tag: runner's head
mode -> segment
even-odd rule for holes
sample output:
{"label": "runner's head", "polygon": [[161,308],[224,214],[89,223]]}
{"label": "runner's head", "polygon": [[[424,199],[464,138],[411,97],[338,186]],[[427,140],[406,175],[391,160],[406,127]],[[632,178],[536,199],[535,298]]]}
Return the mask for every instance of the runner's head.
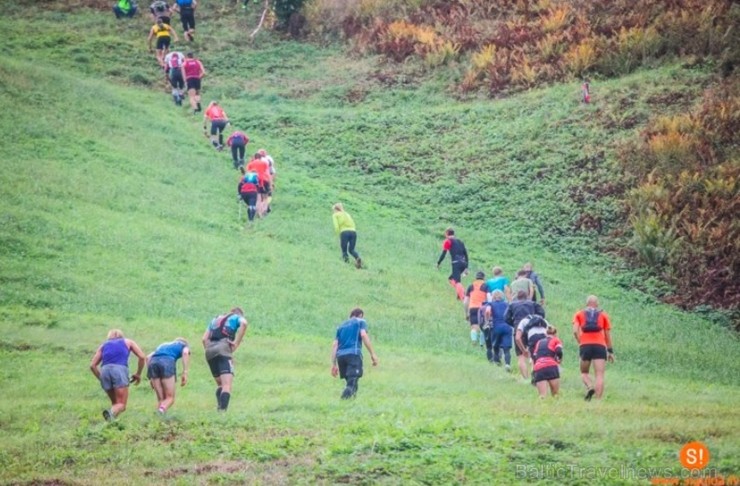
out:
{"label": "runner's head", "polygon": [[492,292],[491,297],[493,301],[502,301],[504,297],[504,295],[502,291],[497,289]]}
{"label": "runner's head", "polygon": [[342,203],[336,203],[335,205],[334,203],[333,210],[336,212],[341,212],[343,211],[343,207]]}
{"label": "runner's head", "polygon": [[352,318],[362,318],[364,315],[364,313],[362,309],[360,308],[356,308],[352,310],[349,317]]}
{"label": "runner's head", "polygon": [[257,153],[261,156],[266,156],[267,154],[266,150],[262,148],[260,149],[259,149]]}
{"label": "runner's head", "polygon": [[455,233],[454,229],[450,227],[445,230],[445,235],[446,237],[450,237],[455,235]]}
{"label": "runner's head", "polygon": [[520,277],[525,277],[526,279],[527,273],[528,272],[522,269],[517,272],[517,278]]}
{"label": "runner's head", "polygon": [[528,299],[528,295],[526,290],[519,290],[516,297],[518,301],[523,301]]}
{"label": "runner's head", "polygon": [[177,337],[176,339],[175,337],[175,342],[178,342],[183,344],[187,347],[189,347],[189,343],[188,342],[185,338],[181,337]]}
{"label": "runner's head", "polygon": [[187,58],[193,59],[194,57],[194,53],[193,51],[189,51],[186,55]]}
{"label": "runner's head", "polygon": [[124,336],[122,331],[118,329],[110,329],[107,335],[107,339],[114,339],[123,338]]}
{"label": "runner's head", "polygon": [[557,329],[553,326],[548,326],[546,332],[547,335],[557,335]]}
{"label": "runner's head", "polygon": [[494,266],[492,269],[492,272],[494,276],[499,276],[503,273],[502,268],[498,266]]}
{"label": "runner's head", "polygon": [[238,307],[237,307],[230,309],[230,313],[239,315],[243,317],[244,315],[242,308]]}
{"label": "runner's head", "polygon": [[529,262],[528,262],[524,264],[522,268],[525,272],[531,272],[532,270],[532,264]]}
{"label": "runner's head", "polygon": [[485,273],[482,271],[478,271],[475,276],[476,279],[484,279],[485,277]]}
{"label": "runner's head", "polygon": [[598,306],[598,298],[594,295],[588,295],[586,303],[587,307],[597,308]]}
{"label": "runner's head", "polygon": [[160,18],[158,18],[156,22],[158,27],[162,27],[163,25],[163,20]]}

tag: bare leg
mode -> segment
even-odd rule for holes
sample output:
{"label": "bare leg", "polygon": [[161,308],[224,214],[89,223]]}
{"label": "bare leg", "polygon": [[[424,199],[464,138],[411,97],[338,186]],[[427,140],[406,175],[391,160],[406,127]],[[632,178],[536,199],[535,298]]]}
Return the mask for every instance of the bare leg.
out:
{"label": "bare leg", "polygon": [[581,360],[580,364],[580,368],[582,380],[584,384],[588,390],[592,389],[593,387],[589,372],[590,372],[591,360]]}
{"label": "bare leg", "polygon": [[597,399],[602,398],[604,387],[605,364],[605,360],[601,359],[594,359],[593,362],[595,374],[595,395]]}
{"label": "bare leg", "polygon": [[123,387],[114,389],[115,395],[115,402],[111,408],[114,417],[116,417],[125,411],[127,403],[129,392],[128,387]]}
{"label": "bare leg", "polygon": [[529,378],[528,359],[528,353],[526,352],[518,356],[518,365],[520,373],[523,378]]}
{"label": "bare leg", "polygon": [[162,386],[162,380],[158,378],[154,378],[150,380],[150,384],[152,388],[155,392],[157,397],[158,407],[164,399],[164,392]]}
{"label": "bare leg", "polygon": [[106,394],[107,394],[111,402],[111,405],[113,405],[117,402],[116,401],[115,389],[109,389],[111,390],[106,390]]}
{"label": "bare leg", "polygon": [[551,393],[553,397],[557,396],[559,392],[559,379],[554,379],[548,381]]}
{"label": "bare leg", "polygon": [[166,378],[161,379],[160,384],[162,390],[163,396],[159,406],[164,412],[168,409],[174,404],[175,398],[176,379],[174,375],[172,377]]}
{"label": "bare leg", "polygon": [[540,398],[546,398],[547,394],[548,384],[548,382],[544,380],[543,381],[539,381],[535,384]]}

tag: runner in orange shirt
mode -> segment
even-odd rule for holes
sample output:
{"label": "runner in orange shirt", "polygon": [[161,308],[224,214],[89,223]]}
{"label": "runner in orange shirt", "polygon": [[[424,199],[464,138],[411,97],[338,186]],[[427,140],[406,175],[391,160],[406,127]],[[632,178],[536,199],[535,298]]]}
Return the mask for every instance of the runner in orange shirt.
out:
{"label": "runner in orange shirt", "polygon": [[215,101],[211,101],[204,114],[204,122],[203,126],[204,132],[207,136],[207,122],[209,119],[211,123],[210,134],[210,139],[212,144],[216,150],[221,151],[223,150],[223,131],[229,123],[228,117],[222,107]]}
{"label": "runner in orange shirt", "polygon": [[263,159],[259,153],[256,153],[251,161],[247,164],[246,169],[247,172],[253,172],[257,173],[259,180],[258,190],[257,215],[262,218],[267,212],[268,199],[267,198],[271,192],[271,177],[269,171],[269,165],[267,161]]}
{"label": "runner in orange shirt", "polygon": [[[589,402],[595,393],[597,399],[602,398],[604,387],[605,361],[614,362],[614,357],[610,332],[611,324],[607,314],[598,308],[598,300],[596,296],[591,295],[587,297],[586,308],[576,313],[573,319],[573,332],[580,349],[580,369],[583,382],[587,389],[585,400]],[[591,381],[590,370],[592,362],[595,375],[595,384]]]}

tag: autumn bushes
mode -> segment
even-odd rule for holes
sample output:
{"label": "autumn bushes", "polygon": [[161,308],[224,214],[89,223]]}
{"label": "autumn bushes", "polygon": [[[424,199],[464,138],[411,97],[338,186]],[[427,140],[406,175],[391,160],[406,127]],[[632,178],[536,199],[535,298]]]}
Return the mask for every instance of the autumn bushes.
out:
{"label": "autumn bushes", "polygon": [[460,75],[458,86],[462,92],[483,89],[494,95],[503,91],[521,89],[545,83],[589,75],[621,75],[664,57],[677,55],[714,56],[732,64],[738,61],[737,33],[732,30],[740,21],[740,7],[726,0],[649,0],[637,3],[630,0],[599,0],[585,1],[537,0],[489,0],[314,0],[305,8],[310,32],[323,37],[334,35],[350,39],[357,51],[379,53],[398,63],[415,58],[431,67],[455,62]]}
{"label": "autumn bushes", "polygon": [[624,147],[619,157],[625,172],[634,178],[635,188],[629,192],[627,199],[633,236],[629,244],[633,256],[638,262],[647,266],[679,290],[671,299],[685,308],[708,304],[737,310],[740,305],[740,161],[740,84],[735,77],[706,92],[700,105],[688,114],[658,118],[643,131],[639,140]]}

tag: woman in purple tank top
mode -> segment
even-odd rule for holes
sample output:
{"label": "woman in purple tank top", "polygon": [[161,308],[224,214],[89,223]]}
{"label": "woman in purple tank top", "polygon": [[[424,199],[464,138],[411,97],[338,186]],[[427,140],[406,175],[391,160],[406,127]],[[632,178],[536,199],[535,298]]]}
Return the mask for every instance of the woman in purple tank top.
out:
{"label": "woman in purple tank top", "polygon": [[[107,339],[97,350],[92,359],[90,366],[92,372],[100,382],[102,387],[108,395],[111,401],[111,408],[103,410],[103,417],[108,421],[112,420],[126,409],[129,382],[134,382],[137,386],[140,382],[140,378],[145,362],[145,354],[137,344],[132,340],[124,338],[122,331],[114,329],[108,332]],[[129,380],[128,371],[128,361],[131,351],[139,358],[137,371]]]}

